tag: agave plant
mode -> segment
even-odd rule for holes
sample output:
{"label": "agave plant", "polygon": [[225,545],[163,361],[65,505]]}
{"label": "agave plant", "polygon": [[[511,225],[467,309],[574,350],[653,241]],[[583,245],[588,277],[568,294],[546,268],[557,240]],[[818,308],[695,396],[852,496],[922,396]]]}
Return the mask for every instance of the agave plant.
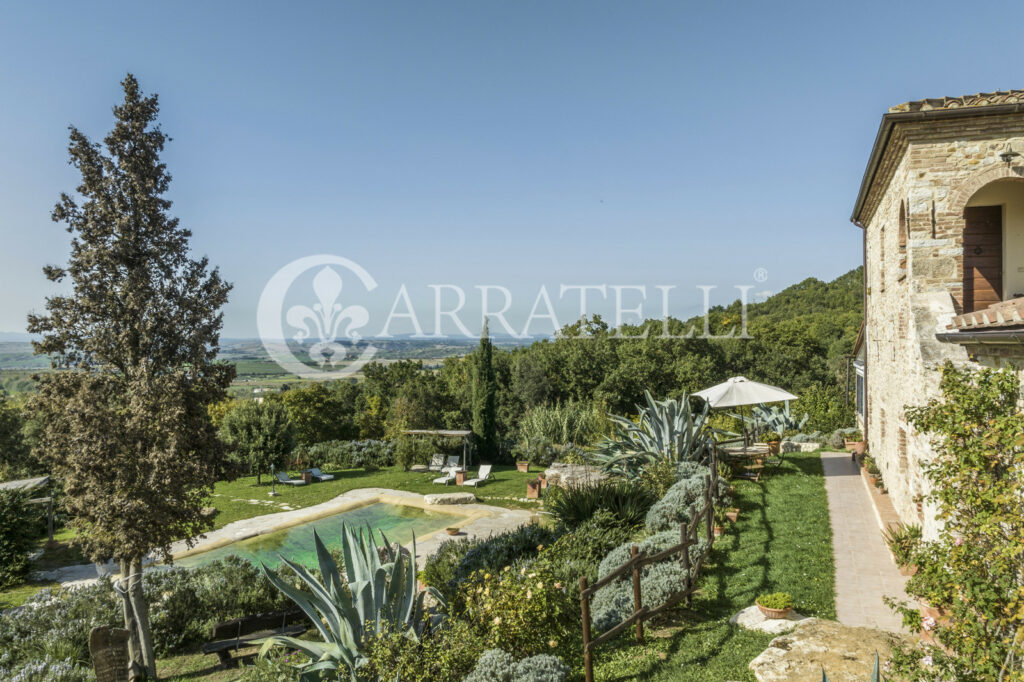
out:
{"label": "agave plant", "polygon": [[615,435],[598,444],[593,459],[609,473],[635,478],[647,464],[666,458],[673,462],[694,461],[702,462],[709,456],[712,443],[706,425],[709,409],[707,402],[696,412],[691,406],[688,394],[677,400],[670,399],[659,401],[655,400],[649,391],[645,391],[646,405],[638,405],[639,419],[635,422],[627,417],[614,415],[610,418],[615,428]]}
{"label": "agave plant", "polygon": [[752,408],[752,421],[764,429],[782,434],[791,431],[801,431],[810,417],[806,412],[800,421],[791,416],[788,404],[783,408],[761,404]]}
{"label": "agave plant", "polygon": [[[337,671],[347,666],[352,682],[360,680],[358,672],[366,661],[362,647],[369,637],[386,631],[403,633],[418,640],[428,620],[425,616],[424,599],[428,591],[443,606],[445,601],[433,587],[424,592],[417,589],[415,565],[415,539],[410,557],[394,549],[382,532],[383,548],[387,561],[381,562],[381,550],[374,540],[372,530],[355,532],[343,525],[342,532],[342,552],[346,579],[344,583],[335,561],[314,530],[314,541],[322,582],[318,581],[306,568],[282,556],[281,560],[308,588],[309,592],[297,588],[263,565],[262,569],[274,586],[296,603],[318,630],[323,641],[312,641],[283,636],[273,636],[265,639],[259,655],[264,657],[274,646],[284,646],[304,652],[312,661],[301,667],[301,681],[319,680],[322,671]],[[435,623],[441,616],[433,616]]]}

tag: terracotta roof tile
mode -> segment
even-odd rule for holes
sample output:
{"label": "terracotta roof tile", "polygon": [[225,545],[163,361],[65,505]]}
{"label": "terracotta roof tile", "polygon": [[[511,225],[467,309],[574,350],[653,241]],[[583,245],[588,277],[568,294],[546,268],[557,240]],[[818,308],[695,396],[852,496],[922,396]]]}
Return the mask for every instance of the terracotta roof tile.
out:
{"label": "terracotta roof tile", "polygon": [[953,97],[931,98],[903,103],[890,108],[888,113],[899,113],[925,111],[940,109],[955,109],[969,107],[993,106],[998,105],[1024,103],[1024,90],[1010,90]]}
{"label": "terracotta roof tile", "polygon": [[956,316],[948,327],[949,329],[966,330],[1020,326],[1024,325],[1024,298],[1016,298],[994,304],[981,310]]}

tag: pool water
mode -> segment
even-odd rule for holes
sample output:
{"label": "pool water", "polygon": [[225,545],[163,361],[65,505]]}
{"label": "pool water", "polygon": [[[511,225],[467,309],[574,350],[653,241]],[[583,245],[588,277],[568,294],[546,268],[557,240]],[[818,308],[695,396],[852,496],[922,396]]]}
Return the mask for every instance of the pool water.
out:
{"label": "pool water", "polygon": [[256,564],[262,562],[273,568],[280,565],[280,555],[306,566],[315,567],[317,562],[313,536],[314,529],[329,550],[339,550],[341,546],[341,531],[343,523],[355,531],[368,527],[374,529],[374,538],[378,545],[382,545],[379,530],[383,531],[389,542],[410,543],[414,535],[418,538],[450,526],[458,526],[462,517],[454,514],[409,506],[384,503],[374,503],[337,514],[237,542],[177,560],[174,564],[186,567],[203,565],[230,555],[240,556]]}

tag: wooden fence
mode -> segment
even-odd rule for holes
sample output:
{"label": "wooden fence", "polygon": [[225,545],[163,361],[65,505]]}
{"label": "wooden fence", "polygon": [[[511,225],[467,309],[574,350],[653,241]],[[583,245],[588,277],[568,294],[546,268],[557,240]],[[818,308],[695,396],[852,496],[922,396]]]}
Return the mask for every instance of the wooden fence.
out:
{"label": "wooden fence", "polygon": [[[589,586],[586,576],[580,577],[580,595],[583,631],[583,647],[586,682],[593,682],[593,652],[596,647],[616,637],[631,626],[635,628],[635,638],[638,645],[644,642],[643,623],[684,601],[689,606],[699,575],[714,542],[714,497],[712,491],[716,490],[718,479],[715,458],[712,458],[711,475],[705,478],[704,506],[689,523],[680,523],[680,543],[652,555],[647,555],[634,545],[631,549],[631,558],[604,577]],[[595,638],[591,634],[590,602],[595,592],[627,574],[631,574],[634,602],[633,614],[614,627]],[[667,602],[653,609],[643,605],[641,582],[641,572],[644,566],[662,561],[678,553],[683,572],[683,583]],[[701,525],[705,526],[707,542],[705,551],[696,558],[692,568],[689,548],[697,542]]]}

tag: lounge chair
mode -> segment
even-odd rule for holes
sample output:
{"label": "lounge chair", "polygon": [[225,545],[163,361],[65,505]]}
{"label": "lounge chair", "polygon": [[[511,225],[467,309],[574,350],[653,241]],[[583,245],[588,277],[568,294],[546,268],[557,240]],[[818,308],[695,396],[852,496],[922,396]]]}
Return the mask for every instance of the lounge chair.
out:
{"label": "lounge chair", "polygon": [[447,486],[450,483],[455,482],[456,478],[457,468],[452,468],[450,469],[446,467],[443,476],[436,478],[432,481],[435,484],[442,484]]}
{"label": "lounge chair", "polygon": [[297,479],[291,479],[286,472],[276,472],[276,477],[278,482],[291,485],[301,486],[306,484],[305,480]]}
{"label": "lounge chair", "polygon": [[319,468],[311,468],[310,472],[313,478],[317,481],[324,481],[333,480],[334,476],[330,474],[323,474]]}
{"label": "lounge chair", "polygon": [[448,456],[447,461],[443,469],[458,469],[460,466],[460,458],[457,454],[452,456]]}
{"label": "lounge chair", "polygon": [[445,456],[440,453],[435,453],[432,457],[427,469],[428,471],[437,472],[441,472],[445,465]]}
{"label": "lounge chair", "polygon": [[490,479],[492,466],[490,465],[482,465],[479,470],[477,477],[463,482],[463,486],[471,486],[476,487]]}

